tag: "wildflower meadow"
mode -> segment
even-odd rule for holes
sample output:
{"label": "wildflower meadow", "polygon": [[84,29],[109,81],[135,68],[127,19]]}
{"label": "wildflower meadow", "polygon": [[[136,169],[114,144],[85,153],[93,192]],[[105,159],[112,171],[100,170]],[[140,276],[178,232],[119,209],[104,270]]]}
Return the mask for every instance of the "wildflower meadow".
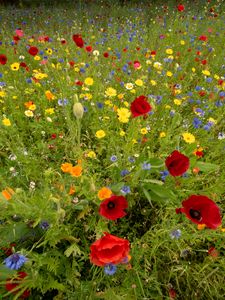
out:
{"label": "wildflower meadow", "polygon": [[163,299],[196,300],[225,299],[225,223],[224,219],[225,201],[225,65],[224,57],[225,31],[224,4],[223,0],[169,1],[71,1],[4,1],[0,8],[0,235],[0,299],[61,300],[159,300]]}

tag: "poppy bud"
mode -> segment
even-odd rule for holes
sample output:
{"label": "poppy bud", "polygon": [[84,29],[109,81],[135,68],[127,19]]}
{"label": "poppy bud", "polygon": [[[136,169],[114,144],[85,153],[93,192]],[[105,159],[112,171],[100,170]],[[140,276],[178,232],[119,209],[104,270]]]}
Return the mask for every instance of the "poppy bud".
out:
{"label": "poppy bud", "polygon": [[78,102],[74,104],[73,107],[73,112],[74,116],[78,119],[81,119],[83,117],[84,109],[81,103],[79,102]]}

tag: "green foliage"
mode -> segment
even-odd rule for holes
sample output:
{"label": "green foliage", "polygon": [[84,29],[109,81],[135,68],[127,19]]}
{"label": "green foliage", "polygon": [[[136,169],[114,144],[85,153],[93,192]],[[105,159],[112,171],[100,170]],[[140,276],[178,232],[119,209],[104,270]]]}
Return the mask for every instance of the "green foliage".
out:
{"label": "green foliage", "polygon": [[[0,65],[1,80],[0,89],[0,247],[0,295],[5,299],[18,299],[28,288],[31,293],[30,299],[79,300],[105,299],[134,300],[170,299],[169,292],[173,288],[177,294],[176,299],[225,299],[224,278],[225,264],[224,229],[199,229],[184,216],[175,212],[190,195],[205,195],[216,202],[223,213],[225,190],[224,140],[217,137],[224,132],[224,99],[220,94],[225,86],[217,82],[224,79],[224,64],[222,48],[224,37],[222,33],[224,4],[220,1],[198,1],[196,5],[185,2],[185,11],[181,14],[177,12],[175,1],[102,1],[64,1],[57,6],[59,1],[24,1],[19,1],[19,7],[0,7],[2,25],[0,33],[1,47],[0,54],[7,54],[8,61],[6,65]],[[106,276],[103,268],[95,266],[90,262],[90,246],[106,232],[128,239],[131,246],[131,260],[127,263],[119,265],[114,276]],[[125,196],[129,204],[126,217],[113,221],[108,220],[99,215],[99,190],[103,187],[109,187],[113,194]],[[17,271],[6,268],[4,261],[10,251],[24,254],[29,259],[19,270],[29,274],[20,284],[20,290],[15,296],[5,290],[6,281],[16,277]],[[154,113],[144,117],[133,118],[129,116],[129,123],[118,121],[117,108],[130,108],[130,103],[139,95],[146,95]],[[190,167],[184,176],[175,177],[162,175],[166,169],[165,160],[176,148],[190,158]],[[99,56],[76,47],[71,36],[80,33],[88,45],[99,51]],[[75,96],[87,110],[78,121],[72,113]],[[65,162],[82,168],[82,173],[74,176],[62,169]],[[16,46],[11,44],[17,26],[24,30],[24,35]],[[11,71],[11,63],[25,61],[29,70],[20,66],[18,71]],[[38,57],[34,58],[26,52],[31,45],[39,47]],[[186,131],[196,136],[193,143],[185,142],[183,135]],[[78,86],[77,80],[84,82],[89,77],[94,79],[93,85]],[[118,93],[115,97],[106,96],[107,87],[114,87]],[[198,129],[192,123],[196,116],[203,122]],[[173,50],[171,61],[166,63],[168,47]],[[97,139],[96,134],[97,130],[105,130],[105,137]],[[199,42],[198,37],[203,34],[208,36],[209,42]],[[215,119],[209,130],[202,129],[211,118]],[[46,35],[50,36],[51,42],[42,42],[37,39]],[[35,80],[35,70],[48,76]],[[181,238],[173,238],[172,232],[179,229],[181,233]],[[208,81],[202,70],[209,70],[212,81]],[[201,97],[195,86],[201,86],[206,95]],[[136,70],[133,65],[137,59],[142,67]],[[208,250],[213,247],[219,252],[212,256]],[[207,66],[196,61],[196,56],[200,60],[207,59]],[[193,153],[202,148],[203,156],[199,157]],[[133,83],[133,89],[126,89],[125,83]],[[219,17],[214,17],[209,8],[215,9]],[[68,103],[60,106],[57,101],[66,99]],[[5,118],[10,119],[11,127],[4,124]],[[160,61],[162,71],[153,65]],[[46,91],[52,92],[52,99],[47,98]],[[33,117],[26,116],[28,110],[33,111]],[[196,108],[201,108],[204,113],[200,116]],[[36,109],[28,108],[31,100]],[[135,84],[137,79],[142,80],[143,85]],[[104,52],[109,52],[109,59],[103,56]],[[173,72],[173,76],[166,76],[167,71]],[[123,70],[125,64],[131,73]],[[126,196],[123,187],[129,187]],[[61,39],[66,39],[66,44],[61,43]],[[155,49],[156,56],[150,54]],[[223,105],[215,105],[219,100]],[[53,54],[47,53],[49,47]],[[182,103],[176,104],[175,99]]]}

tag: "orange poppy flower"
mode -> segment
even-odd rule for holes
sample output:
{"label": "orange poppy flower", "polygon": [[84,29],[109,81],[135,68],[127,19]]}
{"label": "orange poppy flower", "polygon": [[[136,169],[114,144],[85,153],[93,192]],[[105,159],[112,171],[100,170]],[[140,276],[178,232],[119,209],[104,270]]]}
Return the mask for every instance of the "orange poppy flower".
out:
{"label": "orange poppy flower", "polygon": [[65,163],[61,165],[61,170],[65,173],[70,173],[72,168],[73,167],[71,163]]}
{"label": "orange poppy flower", "polygon": [[75,189],[74,186],[70,186],[70,189],[68,194],[71,195],[73,195],[75,193]]}
{"label": "orange poppy flower", "polygon": [[70,171],[69,173],[74,177],[78,177],[81,176],[82,172],[82,167],[79,165],[75,165],[77,166],[73,166]]}
{"label": "orange poppy flower", "polygon": [[14,191],[10,188],[8,187],[1,192],[3,196],[6,200],[10,200],[12,196],[14,193]]}
{"label": "orange poppy flower", "polygon": [[98,192],[98,197],[100,200],[104,200],[105,199],[110,198],[111,194],[112,196],[112,191],[108,188],[106,187],[101,188]]}

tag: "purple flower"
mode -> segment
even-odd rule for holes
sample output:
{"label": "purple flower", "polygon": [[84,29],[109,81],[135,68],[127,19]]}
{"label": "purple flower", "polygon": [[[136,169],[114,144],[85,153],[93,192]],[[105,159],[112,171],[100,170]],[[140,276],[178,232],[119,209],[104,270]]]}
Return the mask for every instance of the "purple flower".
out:
{"label": "purple flower", "polygon": [[28,260],[24,255],[17,253],[15,253],[11,255],[4,260],[4,262],[6,266],[7,267],[13,270],[17,270],[22,267],[24,263]]}
{"label": "purple flower", "polygon": [[117,266],[114,264],[108,263],[110,264],[106,264],[104,267],[104,273],[107,275],[113,275],[115,274],[117,270]]}

